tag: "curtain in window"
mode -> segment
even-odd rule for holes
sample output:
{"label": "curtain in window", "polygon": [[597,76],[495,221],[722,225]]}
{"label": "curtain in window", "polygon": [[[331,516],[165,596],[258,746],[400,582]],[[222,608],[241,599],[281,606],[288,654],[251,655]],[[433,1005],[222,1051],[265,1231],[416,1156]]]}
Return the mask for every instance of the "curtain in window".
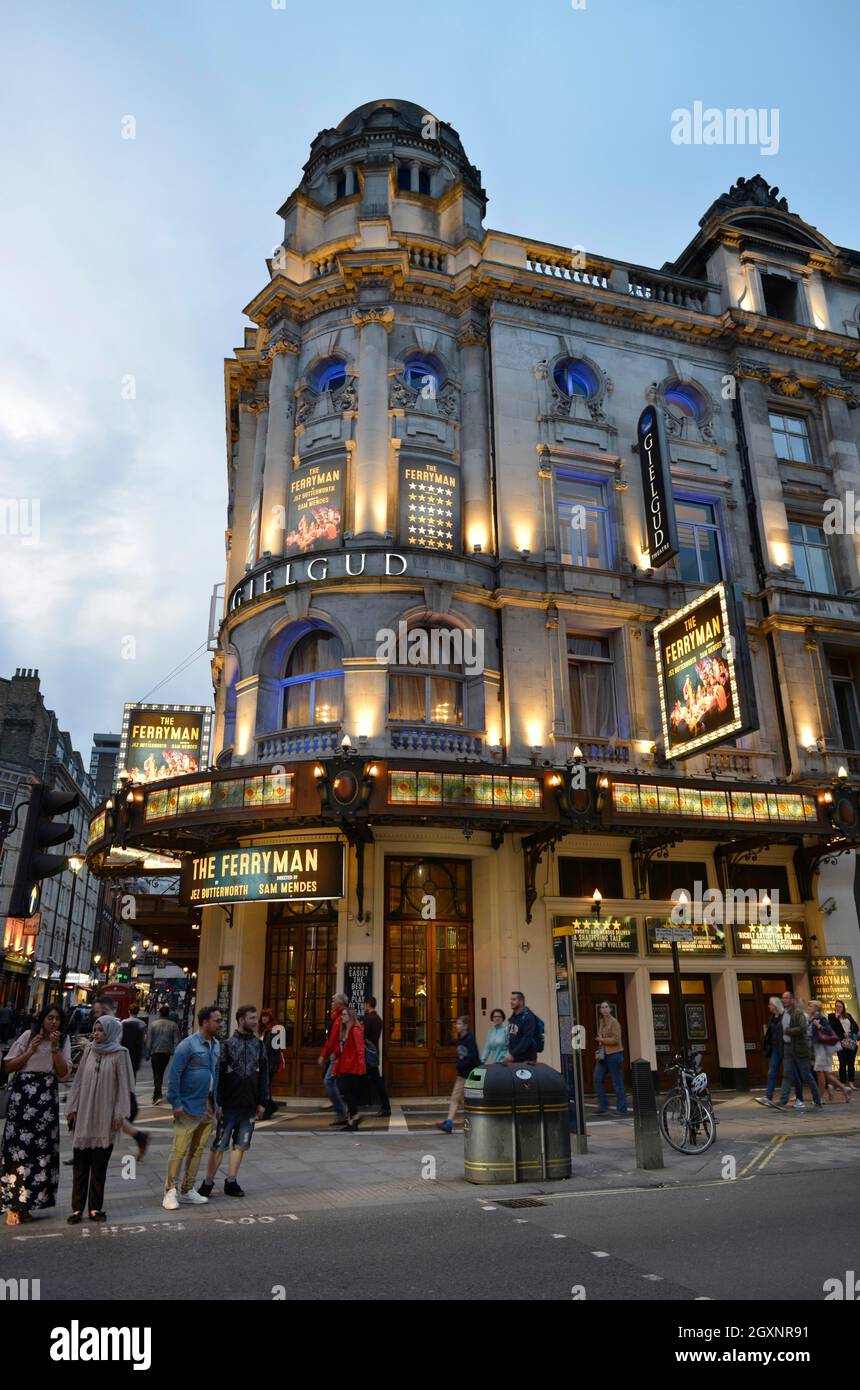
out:
{"label": "curtain in window", "polygon": [[430,681],[430,722],[434,724],[449,725],[461,725],[463,721],[462,710],[462,684],[454,680],[433,676]]}
{"label": "curtain in window", "polygon": [[608,645],[604,639],[572,636],[568,641],[568,651],[573,660],[569,663],[572,727],[574,734],[598,737],[614,736],[617,732],[615,704],[613,663],[607,659]]}
{"label": "curtain in window", "polygon": [[389,682],[389,718],[396,720],[405,720],[417,722],[425,722],[425,677],[414,675],[391,675]]}

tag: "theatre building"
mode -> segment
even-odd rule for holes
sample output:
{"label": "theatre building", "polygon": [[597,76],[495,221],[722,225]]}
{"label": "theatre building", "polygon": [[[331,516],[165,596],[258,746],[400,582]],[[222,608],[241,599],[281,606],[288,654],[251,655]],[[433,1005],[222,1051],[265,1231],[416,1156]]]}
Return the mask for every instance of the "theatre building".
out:
{"label": "theatre building", "polygon": [[[182,858],[186,899],[202,910],[198,999],[271,1006],[288,1031],[283,1089],[299,1096],[320,1093],[319,1053],[333,990],[371,988],[384,1018],[384,1064],[393,1095],[441,1094],[452,1084],[454,1018],[469,1013],[483,1042],[492,1010],[520,988],[547,1024],[547,1062],[568,1054],[574,1014],[591,1030],[599,1001],[609,1000],[624,1026],[626,1055],[659,1063],[686,1038],[700,1047],[717,1085],[760,1085],[767,998],[785,988],[851,990],[860,944],[854,886],[860,764],[860,570],[853,517],[858,496],[860,254],[835,245],[759,176],[741,179],[706,210],[688,247],[658,270],[487,228],[482,180],[453,128],[411,102],[373,101],[315,137],[300,182],[281,209],[285,233],[248,308],[244,341],[225,365],[228,503],[225,607],[213,667],[216,707],[212,769],[125,793],[93,820],[89,861],[104,872],[114,843]],[[675,994],[666,926],[681,889],[695,902],[743,889],[733,920],[703,917],[679,948],[683,991]],[[575,950],[577,998],[567,995],[566,943]]]}

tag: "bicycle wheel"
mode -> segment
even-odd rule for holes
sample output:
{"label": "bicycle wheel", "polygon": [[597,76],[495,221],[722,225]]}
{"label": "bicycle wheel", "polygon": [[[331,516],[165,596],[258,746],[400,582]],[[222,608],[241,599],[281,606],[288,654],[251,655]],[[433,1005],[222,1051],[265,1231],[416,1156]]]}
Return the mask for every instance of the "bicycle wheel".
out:
{"label": "bicycle wheel", "polygon": [[688,1130],[687,1095],[683,1088],[677,1087],[669,1092],[661,1108],[660,1121],[661,1130],[666,1140],[672,1148],[681,1153],[687,1152]]}
{"label": "bicycle wheel", "polygon": [[703,1152],[714,1143],[716,1135],[716,1122],[710,1103],[692,1097],[688,1139],[688,1147],[683,1151],[688,1153]]}

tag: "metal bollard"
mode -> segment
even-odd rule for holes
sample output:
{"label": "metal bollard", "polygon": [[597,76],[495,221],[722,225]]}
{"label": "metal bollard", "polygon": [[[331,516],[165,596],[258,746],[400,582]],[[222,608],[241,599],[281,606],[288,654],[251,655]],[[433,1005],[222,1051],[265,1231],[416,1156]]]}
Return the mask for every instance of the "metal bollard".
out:
{"label": "metal bollard", "polygon": [[660,1169],[664,1168],[662,1143],[657,1112],[655,1091],[650,1063],[641,1058],[632,1063],[632,1082],[635,1138],[637,1167],[644,1169]]}

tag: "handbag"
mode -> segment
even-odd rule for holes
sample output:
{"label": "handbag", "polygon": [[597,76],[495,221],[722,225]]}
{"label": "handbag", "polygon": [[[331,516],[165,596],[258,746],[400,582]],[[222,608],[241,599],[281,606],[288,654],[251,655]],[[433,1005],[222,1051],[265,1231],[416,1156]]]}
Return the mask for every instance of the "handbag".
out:
{"label": "handbag", "polygon": [[367,1069],[378,1068],[380,1057],[378,1049],[373,1043],[365,1040],[365,1062]]}

